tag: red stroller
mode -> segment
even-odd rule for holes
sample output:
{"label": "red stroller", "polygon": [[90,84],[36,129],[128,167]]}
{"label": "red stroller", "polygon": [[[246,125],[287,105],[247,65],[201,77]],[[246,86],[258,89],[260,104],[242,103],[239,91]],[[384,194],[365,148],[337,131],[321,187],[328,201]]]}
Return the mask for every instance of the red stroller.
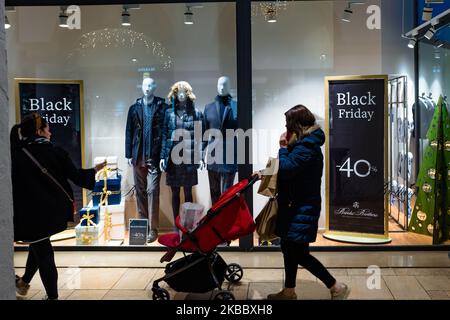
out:
{"label": "red stroller", "polygon": [[167,253],[161,258],[161,262],[170,262],[177,251],[182,251],[184,257],[168,264],[165,269],[165,275],[161,278],[154,281],[152,289],[154,300],[170,300],[169,292],[158,285],[163,280],[173,289],[178,292],[203,293],[216,289],[220,291],[214,296],[215,300],[235,300],[232,293],[221,288],[225,279],[232,283],[238,283],[243,278],[243,270],[240,265],[233,263],[227,265],[216,249],[218,245],[230,242],[255,231],[255,223],[246,203],[243,195],[257,180],[257,176],[250,179],[246,179],[238,183],[225,192],[207,213],[192,232],[188,232],[184,227],[180,225],[179,216],[176,220],[176,226],[182,231],[183,235],[181,242],[178,233],[162,235],[157,240],[168,249]]}

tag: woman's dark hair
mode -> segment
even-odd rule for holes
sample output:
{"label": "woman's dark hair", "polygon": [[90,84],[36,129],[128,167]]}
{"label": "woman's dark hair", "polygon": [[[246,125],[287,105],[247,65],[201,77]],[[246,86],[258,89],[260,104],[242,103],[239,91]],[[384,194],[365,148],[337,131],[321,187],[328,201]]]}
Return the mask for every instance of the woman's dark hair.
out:
{"label": "woman's dark hair", "polygon": [[29,114],[22,119],[21,123],[16,125],[11,129],[10,138],[10,143],[12,149],[20,147],[21,142],[21,137],[25,139],[30,138],[37,135],[37,130],[42,130],[48,126],[48,122],[38,113],[34,112],[34,113]]}
{"label": "woman's dark hair", "polygon": [[286,119],[286,127],[288,131],[295,132],[299,138],[301,137],[303,132],[305,128],[308,128],[315,125],[316,121],[315,117],[309,109],[303,105],[297,105],[292,108],[285,113]]}

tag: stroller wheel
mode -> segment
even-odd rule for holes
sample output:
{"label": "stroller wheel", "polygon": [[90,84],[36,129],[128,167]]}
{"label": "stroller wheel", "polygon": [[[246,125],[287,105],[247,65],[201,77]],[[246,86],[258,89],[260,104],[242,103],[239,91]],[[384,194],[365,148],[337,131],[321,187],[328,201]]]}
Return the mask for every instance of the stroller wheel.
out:
{"label": "stroller wheel", "polygon": [[153,294],[153,300],[170,300],[170,295],[169,293],[166,289],[162,288],[154,288],[153,290],[152,288]]}
{"label": "stroller wheel", "polygon": [[220,291],[214,296],[214,300],[235,300],[235,298],[233,294],[231,292],[227,291]]}
{"label": "stroller wheel", "polygon": [[225,275],[226,280],[232,283],[236,283],[240,281],[242,279],[243,275],[243,271],[242,267],[238,264],[234,263],[228,265],[226,270]]}

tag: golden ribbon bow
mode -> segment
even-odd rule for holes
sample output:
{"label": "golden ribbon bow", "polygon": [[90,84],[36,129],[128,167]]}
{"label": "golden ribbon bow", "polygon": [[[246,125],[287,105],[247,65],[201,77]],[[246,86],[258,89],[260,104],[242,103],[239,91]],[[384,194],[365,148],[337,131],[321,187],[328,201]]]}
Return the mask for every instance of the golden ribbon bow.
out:
{"label": "golden ribbon bow", "polygon": [[91,219],[95,218],[94,217],[94,214],[90,214],[90,208],[88,208],[86,214],[83,214],[82,219],[80,221],[80,225],[85,219],[86,221],[86,226],[92,226],[96,227],[97,225]]}
{"label": "golden ribbon bow", "polygon": [[94,240],[98,240],[98,235],[97,237],[91,234],[89,234],[83,233],[81,239],[83,245],[90,245],[92,244]]}
{"label": "golden ribbon bow", "polygon": [[110,194],[111,196],[111,191],[108,191],[107,181],[108,177],[108,171],[111,171],[111,169],[104,167],[101,172],[103,175],[104,186],[102,192],[102,196],[100,200],[100,206],[105,206],[105,216],[104,237],[105,241],[107,241],[111,240],[112,218],[108,211],[108,198]]}

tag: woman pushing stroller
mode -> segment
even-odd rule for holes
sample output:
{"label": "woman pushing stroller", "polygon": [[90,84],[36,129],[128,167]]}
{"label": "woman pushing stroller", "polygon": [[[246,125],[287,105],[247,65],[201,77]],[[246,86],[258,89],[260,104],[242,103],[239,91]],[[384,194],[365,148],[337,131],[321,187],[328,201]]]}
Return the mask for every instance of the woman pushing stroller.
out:
{"label": "woman pushing stroller", "polygon": [[[321,207],[321,184],[323,168],[323,156],[321,148],[325,141],[325,134],[316,123],[314,115],[304,105],[297,105],[285,113],[287,132],[280,137],[279,166],[277,185],[278,189],[278,203],[279,207],[276,224],[276,233],[281,239],[281,248],[284,260],[285,276],[284,288],[281,292],[267,295],[269,300],[293,300],[297,299],[295,291],[298,265],[302,266],[323,282],[330,291],[331,299],[346,299],[350,292],[349,286],[338,282],[318,260],[310,254],[309,244],[316,241]],[[261,177],[261,172],[257,172],[258,176]]]}

